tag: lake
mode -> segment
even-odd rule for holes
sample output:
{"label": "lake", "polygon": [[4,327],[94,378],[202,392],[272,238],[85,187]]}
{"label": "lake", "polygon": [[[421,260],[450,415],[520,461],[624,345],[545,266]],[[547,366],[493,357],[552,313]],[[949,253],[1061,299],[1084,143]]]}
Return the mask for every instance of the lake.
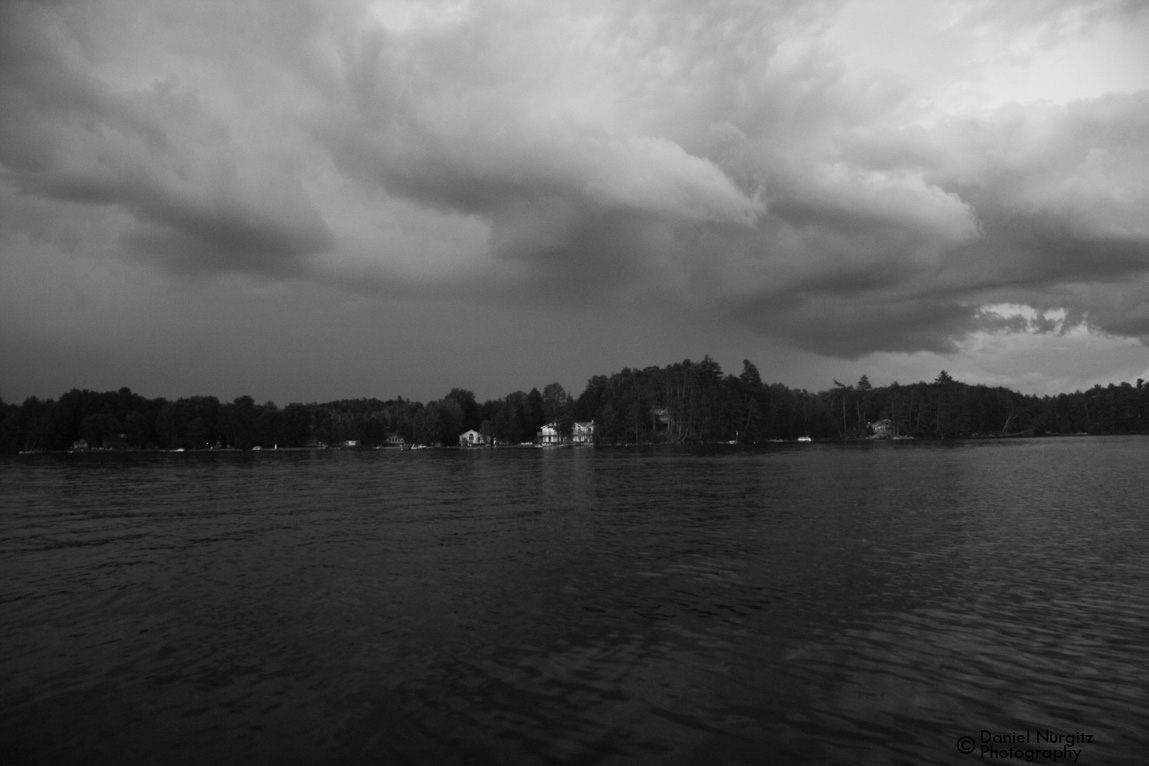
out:
{"label": "lake", "polygon": [[986,762],[1070,762],[1101,765],[1143,763],[1149,748],[1149,518],[1146,499],[1149,438],[1132,436],[896,443],[772,445],[768,448],[373,451],[28,455],[0,457],[0,762],[39,764],[631,764],[951,764]]}

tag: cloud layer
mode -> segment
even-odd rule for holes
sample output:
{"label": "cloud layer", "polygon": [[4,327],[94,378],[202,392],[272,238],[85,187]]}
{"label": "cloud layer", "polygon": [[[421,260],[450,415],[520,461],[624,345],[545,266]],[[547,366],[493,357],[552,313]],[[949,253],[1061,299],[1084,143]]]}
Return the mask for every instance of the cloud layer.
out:
{"label": "cloud layer", "polygon": [[[914,60],[913,38],[889,53],[851,45],[841,23],[858,9],[844,2],[452,2],[317,0],[131,3],[12,0],[0,7],[0,188],[26,212],[5,214],[4,268],[10,276],[48,240],[81,256],[93,243],[181,278],[210,278],[237,272],[268,281],[305,280],[359,293],[581,310],[648,298],[698,312],[800,349],[849,359],[877,352],[950,352],[978,332],[1061,332],[1079,325],[1120,336],[1149,339],[1149,91],[1107,91],[1102,71],[1084,98],[1001,102],[990,92],[1002,71],[1020,70],[1118,23],[1135,36],[1149,28],[1142,2],[954,3],[916,34],[946,55]],[[1062,314],[1057,323],[984,309],[1002,303]],[[92,238],[60,234],[79,219]]]}

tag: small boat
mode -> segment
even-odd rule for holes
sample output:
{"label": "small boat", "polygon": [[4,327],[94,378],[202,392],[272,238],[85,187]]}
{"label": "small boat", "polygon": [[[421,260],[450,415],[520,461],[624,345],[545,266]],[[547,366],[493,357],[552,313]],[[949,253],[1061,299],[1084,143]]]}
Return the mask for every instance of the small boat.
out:
{"label": "small boat", "polygon": [[812,442],[812,438],[808,436],[802,436],[798,437],[797,442],[802,443],[807,443]]}

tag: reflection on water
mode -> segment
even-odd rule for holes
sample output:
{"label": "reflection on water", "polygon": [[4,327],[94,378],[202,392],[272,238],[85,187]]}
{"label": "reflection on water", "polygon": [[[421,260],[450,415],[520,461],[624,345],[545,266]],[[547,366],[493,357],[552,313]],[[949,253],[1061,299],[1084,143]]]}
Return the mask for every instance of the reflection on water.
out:
{"label": "reflection on water", "polygon": [[19,763],[750,763],[949,764],[963,762],[954,745],[961,735],[1032,730],[1092,733],[1077,763],[1139,763],[1149,744],[1144,722],[1149,711],[1149,539],[1141,473],[1148,440],[1136,437],[932,444],[809,445],[760,451],[582,450],[19,456],[0,461],[0,758]]}

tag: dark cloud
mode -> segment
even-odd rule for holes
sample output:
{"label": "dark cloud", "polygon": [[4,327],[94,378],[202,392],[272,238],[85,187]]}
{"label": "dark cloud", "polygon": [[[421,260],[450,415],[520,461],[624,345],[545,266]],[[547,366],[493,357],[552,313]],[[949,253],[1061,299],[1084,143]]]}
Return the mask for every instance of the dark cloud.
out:
{"label": "dark cloud", "polygon": [[[832,43],[834,21],[845,2],[775,2],[420,3],[413,0],[182,3],[103,0],[86,3],[9,2],[0,9],[0,185],[36,202],[37,222],[12,222],[38,243],[80,208],[106,245],[174,275],[233,273],[334,285],[351,294],[553,311],[612,311],[653,295],[662,304],[823,355],[854,359],[873,353],[953,352],[976,333],[1052,333],[1078,326],[1145,339],[1149,298],[1149,93],[1111,94],[1058,103],[1026,102],[976,109],[943,107],[945,89],[925,93],[913,75],[851,65]],[[966,47],[946,61],[923,60],[946,77],[982,82],[964,68],[1013,65],[1038,51],[1081,40],[1115,19],[1142,24],[1142,4],[1099,0],[1033,2],[1004,5],[960,4],[947,32]],[[1035,319],[986,311],[992,303],[1031,307]],[[4,255],[10,264],[37,256],[22,244]]]}
{"label": "dark cloud", "polygon": [[956,351],[958,339],[977,329],[987,329],[974,308],[955,303],[945,303],[932,300],[906,300],[868,303],[855,299],[847,301],[821,293],[808,293],[784,303],[782,307],[769,303],[755,303],[736,307],[736,317],[760,332],[782,337],[794,344],[821,354],[855,360],[873,352],[911,353],[925,351],[943,354]]}
{"label": "dark cloud", "polygon": [[168,75],[139,90],[120,89],[88,74],[79,55],[57,39],[64,30],[36,23],[43,9],[16,2],[7,8],[3,46],[14,65],[0,77],[4,106],[0,120],[0,157],[10,182],[23,193],[76,204],[109,206],[131,217],[123,231],[127,249],[153,256],[180,271],[249,270],[274,276],[295,271],[297,260],[331,246],[332,238],[286,157],[260,156],[258,147],[238,147],[227,123],[213,115],[193,88],[182,84],[178,75]]}

